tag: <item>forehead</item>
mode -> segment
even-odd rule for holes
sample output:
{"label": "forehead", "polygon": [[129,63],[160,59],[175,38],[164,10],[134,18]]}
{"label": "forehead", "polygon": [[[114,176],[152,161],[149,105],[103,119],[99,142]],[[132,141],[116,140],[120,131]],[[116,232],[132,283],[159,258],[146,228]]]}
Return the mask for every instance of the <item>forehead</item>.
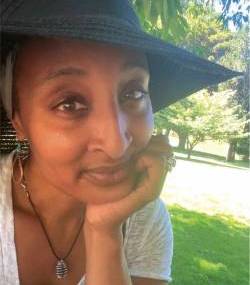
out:
{"label": "forehead", "polygon": [[33,38],[35,39],[30,39],[23,44],[18,54],[16,66],[23,71],[27,68],[32,71],[33,74],[37,72],[40,73],[45,73],[58,66],[68,64],[73,65],[84,64],[86,68],[91,69],[102,65],[105,66],[116,66],[118,67],[125,64],[127,68],[136,66],[148,72],[148,67],[146,55],[144,53],[126,48],[103,43],[87,41],[83,41],[64,39],[53,39]]}

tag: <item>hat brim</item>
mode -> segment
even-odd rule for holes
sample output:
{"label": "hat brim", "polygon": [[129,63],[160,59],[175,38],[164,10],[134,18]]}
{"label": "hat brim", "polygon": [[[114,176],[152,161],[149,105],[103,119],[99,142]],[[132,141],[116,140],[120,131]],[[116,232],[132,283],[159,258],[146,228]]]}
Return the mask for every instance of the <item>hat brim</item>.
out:
{"label": "hat brim", "polygon": [[28,21],[25,18],[17,20],[10,20],[1,25],[1,32],[4,46],[4,39],[6,35],[21,35],[51,37],[59,37],[83,40],[90,40],[139,50],[147,54],[151,78],[150,83],[151,99],[154,113],[159,110],[201,89],[211,85],[217,84],[236,76],[242,75],[242,73],[230,70],[220,65],[198,57],[191,53],[183,49],[167,43],[144,32],[139,29],[132,29],[130,25],[118,19],[102,16],[96,17],[86,16],[84,17],[71,17],[66,18],[59,17],[33,18]]}

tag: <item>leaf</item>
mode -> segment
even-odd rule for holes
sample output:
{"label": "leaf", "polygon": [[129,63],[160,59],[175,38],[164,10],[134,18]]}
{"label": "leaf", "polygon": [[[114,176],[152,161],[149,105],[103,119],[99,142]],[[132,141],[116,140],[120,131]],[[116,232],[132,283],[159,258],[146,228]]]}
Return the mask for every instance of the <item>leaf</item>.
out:
{"label": "leaf", "polygon": [[144,12],[145,18],[148,18],[146,19],[150,18],[151,6],[152,3],[151,2],[153,1],[149,0],[145,0],[144,2],[143,0],[144,6]]}

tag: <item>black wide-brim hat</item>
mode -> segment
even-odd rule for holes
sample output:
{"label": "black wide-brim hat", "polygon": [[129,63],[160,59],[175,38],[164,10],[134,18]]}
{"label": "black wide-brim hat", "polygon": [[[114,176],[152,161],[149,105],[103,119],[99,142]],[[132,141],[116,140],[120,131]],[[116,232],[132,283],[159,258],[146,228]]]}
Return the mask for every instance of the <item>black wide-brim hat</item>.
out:
{"label": "black wide-brim hat", "polygon": [[149,65],[151,78],[150,83],[151,99],[154,112],[179,100],[207,86],[216,84],[241,74],[209,61],[202,59],[187,51],[172,45],[150,35],[142,31],[137,17],[129,1],[127,0],[52,0],[3,0],[1,3],[1,44],[2,54],[5,53],[4,49],[8,48],[7,42],[6,38],[15,37],[21,35],[51,37],[59,37],[83,40],[88,40],[116,45],[130,48],[142,51],[146,53]]}

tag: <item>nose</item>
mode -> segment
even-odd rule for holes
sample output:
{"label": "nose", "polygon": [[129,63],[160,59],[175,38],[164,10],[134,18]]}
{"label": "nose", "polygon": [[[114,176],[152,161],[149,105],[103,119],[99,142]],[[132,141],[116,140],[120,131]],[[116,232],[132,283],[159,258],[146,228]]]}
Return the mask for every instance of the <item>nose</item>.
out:
{"label": "nose", "polygon": [[122,158],[126,153],[133,140],[132,136],[129,129],[129,121],[127,115],[122,112],[119,108],[109,108],[109,110],[103,110],[96,115],[94,120],[94,124],[92,128],[92,135],[91,140],[89,144],[88,150],[93,152],[94,151],[99,151],[103,152],[110,158],[114,160],[118,160]]}

